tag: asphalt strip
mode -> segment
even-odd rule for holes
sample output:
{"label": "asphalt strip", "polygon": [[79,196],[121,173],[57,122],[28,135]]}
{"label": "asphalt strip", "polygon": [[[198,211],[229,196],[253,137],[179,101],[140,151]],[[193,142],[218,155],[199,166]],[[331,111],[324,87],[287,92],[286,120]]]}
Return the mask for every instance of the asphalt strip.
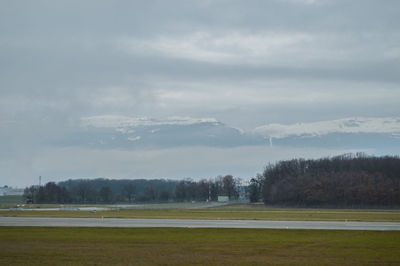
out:
{"label": "asphalt strip", "polygon": [[238,220],[207,220],[185,219],[136,219],[114,218],[57,218],[35,217],[0,217],[0,226],[32,226],[55,227],[118,227],[133,228],[156,227],[189,228],[240,228],[263,229],[296,229],[319,230],[363,230],[386,231],[400,231],[400,222],[367,222],[323,221],[284,221]]}

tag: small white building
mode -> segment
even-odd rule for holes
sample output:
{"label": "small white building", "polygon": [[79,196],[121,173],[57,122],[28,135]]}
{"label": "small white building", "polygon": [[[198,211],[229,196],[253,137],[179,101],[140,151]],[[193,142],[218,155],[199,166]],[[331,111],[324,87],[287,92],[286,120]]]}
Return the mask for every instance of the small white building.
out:
{"label": "small white building", "polygon": [[218,196],[218,202],[228,202],[229,201],[229,197],[227,196]]}

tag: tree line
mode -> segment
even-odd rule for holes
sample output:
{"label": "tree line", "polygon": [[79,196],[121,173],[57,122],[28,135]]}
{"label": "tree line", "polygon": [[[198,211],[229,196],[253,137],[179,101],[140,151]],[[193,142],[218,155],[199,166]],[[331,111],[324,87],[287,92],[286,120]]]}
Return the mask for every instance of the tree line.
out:
{"label": "tree line", "polygon": [[358,153],[357,155],[349,154],[342,155],[331,158],[325,158],[314,160],[296,159],[285,161],[281,161],[275,164],[268,164],[265,168],[264,172],[251,179],[248,188],[250,202],[263,201],[266,205],[297,206],[357,207],[379,207],[400,206],[400,158],[395,156],[373,157]]}
{"label": "tree line", "polygon": [[156,179],[152,180],[138,179],[133,180],[87,179],[69,180],[57,183],[50,182],[42,186],[33,186],[25,188],[24,195],[27,202],[36,203],[119,203],[189,201],[217,201],[219,196],[226,196],[230,199],[248,198],[250,202],[263,202],[267,205],[286,206],[321,207],[400,207],[400,158],[395,156],[376,157],[359,154],[347,154],[329,158],[324,158],[312,160],[300,159],[287,160],[267,165],[262,173],[251,179],[248,184],[242,185],[241,180],[230,175],[196,181],[191,179],[177,180]]}
{"label": "tree line", "polygon": [[113,203],[120,202],[122,203],[164,201],[168,201],[172,199],[177,181],[160,179],[148,180],[143,179],[129,180],[118,180],[100,178],[96,179],[81,179],[69,180],[57,183],[53,182],[49,182],[43,186],[33,186],[27,187],[24,191],[24,197],[27,202],[36,203],[77,203],[81,204],[92,203]]}
{"label": "tree line", "polygon": [[175,190],[176,200],[179,201],[217,201],[219,196],[227,196],[231,200],[236,200],[239,198],[241,186],[241,181],[239,178],[235,178],[231,175],[227,175],[225,176],[218,176],[217,178],[208,180],[204,179],[197,182],[189,179],[180,181],[176,186]]}
{"label": "tree line", "polygon": [[195,181],[188,179],[179,181],[173,180],[156,179],[150,180],[141,179],[129,180],[118,180],[98,178],[99,179],[85,179],[69,180],[57,183],[53,182],[49,182],[42,186],[32,186],[25,188],[23,195],[27,203],[53,203],[66,204],[77,203],[82,204],[91,203],[108,203],[159,202],[182,201],[206,201],[211,200],[216,201],[219,196],[223,195],[227,196],[231,199],[237,199],[239,196],[240,180],[230,175],[223,176],[225,177],[220,176],[214,179]]}

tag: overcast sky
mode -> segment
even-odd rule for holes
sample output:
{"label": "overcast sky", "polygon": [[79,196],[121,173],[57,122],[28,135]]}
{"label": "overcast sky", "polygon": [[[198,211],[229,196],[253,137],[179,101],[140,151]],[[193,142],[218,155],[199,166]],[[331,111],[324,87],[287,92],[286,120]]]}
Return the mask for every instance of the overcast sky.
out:
{"label": "overcast sky", "polygon": [[[42,145],[47,140],[76,126],[82,117],[105,115],[144,116],[161,119],[172,116],[211,117],[230,126],[248,130],[270,123],[286,124],[338,119],[357,116],[372,117],[398,117],[400,112],[400,0],[373,1],[310,0],[210,1],[41,1],[0,1],[0,183],[22,186],[36,182],[37,175],[44,175],[47,181],[73,177],[183,177],[198,173],[197,169],[207,164],[208,171],[204,172],[211,176],[228,173],[246,175],[249,170],[238,169],[242,152],[221,149],[217,151],[201,148],[196,157],[188,156],[193,151],[180,149],[153,151],[146,157],[139,156],[145,151],[102,151],[88,150],[78,147],[63,150]],[[256,156],[249,158],[248,167],[262,166],[263,161],[285,158],[290,154],[302,156],[301,151],[266,151],[259,148],[244,147],[245,151]],[[184,168],[162,166],[154,170],[164,155],[177,160],[189,160]],[[227,154],[234,156],[217,167],[203,157],[220,153],[222,159]],[[302,153],[306,156],[327,155],[325,151],[309,151]],[[261,149],[257,153],[247,149]]]}

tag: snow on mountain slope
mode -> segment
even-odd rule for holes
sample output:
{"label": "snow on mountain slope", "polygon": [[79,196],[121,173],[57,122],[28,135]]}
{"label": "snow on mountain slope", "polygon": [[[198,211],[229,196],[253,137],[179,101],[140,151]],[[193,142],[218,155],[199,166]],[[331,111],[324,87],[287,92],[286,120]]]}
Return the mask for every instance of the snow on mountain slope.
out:
{"label": "snow on mountain slope", "polygon": [[253,133],[264,137],[277,138],[283,138],[291,136],[319,136],[334,133],[390,133],[397,136],[400,132],[400,118],[391,117],[387,118],[375,118],[357,117],[355,118],[347,118],[335,120],[304,123],[298,123],[289,125],[275,124],[271,124],[258,127],[254,129]]}
{"label": "snow on mountain slope", "polygon": [[85,127],[92,126],[92,127],[111,128],[120,128],[131,127],[150,126],[173,125],[190,125],[202,123],[212,123],[216,125],[221,124],[216,119],[212,118],[202,118],[180,117],[169,117],[164,120],[153,119],[143,116],[127,117],[129,116],[104,115],[99,116],[95,116],[85,117],[81,118],[81,125]]}
{"label": "snow on mountain slope", "polygon": [[373,150],[382,154],[397,154],[400,149],[400,118],[393,117],[385,118],[370,118],[362,117],[286,125],[280,124],[271,124],[259,127],[251,131],[243,131],[225,124],[213,118],[172,117],[165,119],[159,119],[137,116],[131,117],[125,116],[103,115],[101,116],[82,117],[76,130],[62,136],[56,143],[62,146],[79,146],[106,149],[150,149],[192,146],[225,147],[251,146],[255,145],[306,148],[312,147],[334,149]]}
{"label": "snow on mountain slope", "polygon": [[252,145],[264,143],[262,137],[246,134],[242,131],[236,128],[230,127],[219,121],[213,118],[172,117],[164,119],[149,118],[142,116],[135,116],[131,117],[127,116],[103,115],[99,116],[82,117],[80,120],[80,126],[75,134],[67,139],[62,143],[78,145],[89,145],[90,147],[113,148],[159,148],[183,146],[203,146],[230,147],[246,145]]}

